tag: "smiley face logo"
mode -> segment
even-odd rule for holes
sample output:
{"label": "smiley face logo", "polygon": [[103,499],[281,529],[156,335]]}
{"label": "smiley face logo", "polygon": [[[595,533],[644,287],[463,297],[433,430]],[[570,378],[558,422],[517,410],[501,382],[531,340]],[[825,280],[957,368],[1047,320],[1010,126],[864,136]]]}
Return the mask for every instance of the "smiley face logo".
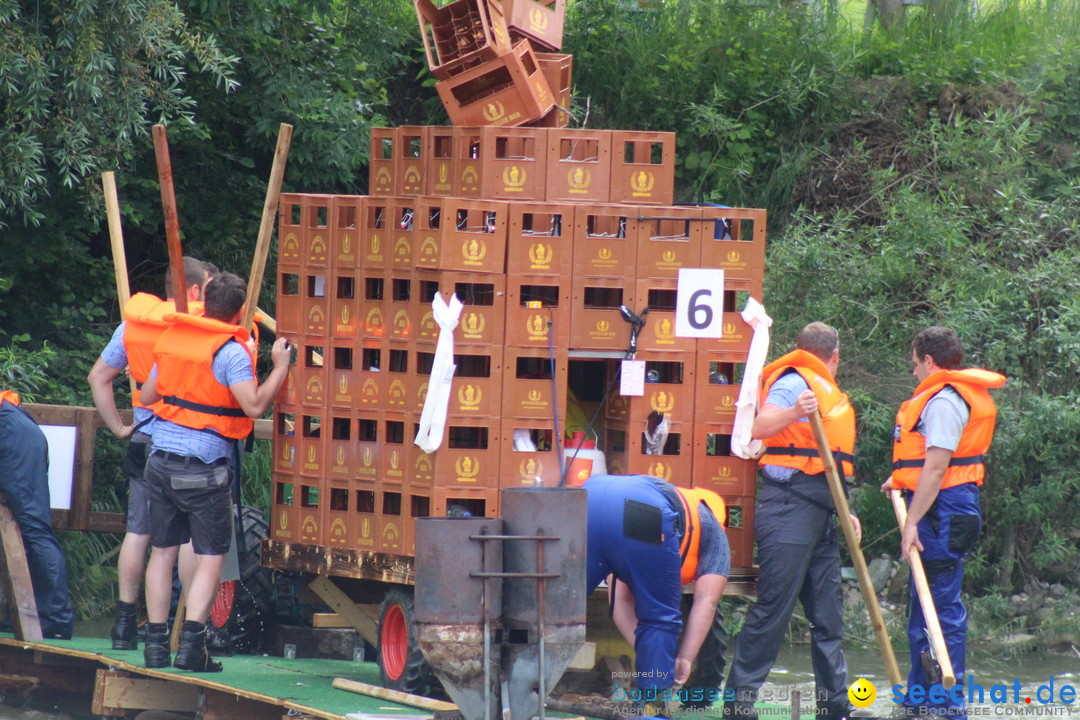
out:
{"label": "smiley face logo", "polygon": [[876,698],[876,687],[870,682],[864,678],[860,678],[850,685],[848,692],[848,696],[851,703],[858,708],[866,708],[873,704]]}

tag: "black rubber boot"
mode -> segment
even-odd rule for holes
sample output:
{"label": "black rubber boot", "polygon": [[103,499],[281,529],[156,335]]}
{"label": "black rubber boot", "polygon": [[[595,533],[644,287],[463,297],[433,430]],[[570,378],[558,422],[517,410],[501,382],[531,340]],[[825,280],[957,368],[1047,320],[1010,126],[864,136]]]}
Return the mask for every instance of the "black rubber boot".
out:
{"label": "black rubber boot", "polygon": [[198,672],[220,672],[223,668],[221,662],[211,657],[208,653],[206,647],[206,629],[205,624],[185,620],[181,635],[180,644],[173,664],[176,668]]}
{"label": "black rubber boot", "polygon": [[136,613],[137,609],[135,604],[118,601],[116,605],[116,616],[111,633],[112,649],[117,650],[137,650],[137,618]]}
{"label": "black rubber boot", "polygon": [[170,647],[170,639],[168,625],[164,623],[148,623],[146,633],[144,648],[144,659],[146,668],[163,668],[168,666],[171,658]]}
{"label": "black rubber boot", "polygon": [[734,699],[726,700],[723,705],[722,716],[725,720],[757,720],[758,716],[754,706],[757,694],[755,689],[747,687],[735,688]]}

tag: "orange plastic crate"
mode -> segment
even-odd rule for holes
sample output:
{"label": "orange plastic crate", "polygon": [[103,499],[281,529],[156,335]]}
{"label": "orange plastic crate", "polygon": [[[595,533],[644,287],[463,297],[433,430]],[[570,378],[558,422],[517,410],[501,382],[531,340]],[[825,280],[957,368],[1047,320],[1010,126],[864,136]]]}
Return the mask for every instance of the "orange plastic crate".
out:
{"label": "orange plastic crate", "polygon": [[457,188],[458,182],[458,165],[455,151],[456,143],[456,129],[450,126],[429,126],[425,138],[425,149],[424,154],[428,161],[423,194],[433,196],[448,196],[461,195]]}
{"label": "orange plastic crate", "polygon": [[534,127],[563,128],[568,126],[571,118],[570,113],[572,102],[572,56],[566,54],[544,53],[536,53],[554,98],[555,106],[541,118],[527,125]]}
{"label": "orange plastic crate", "polygon": [[613,278],[575,276],[572,282],[571,313],[571,334],[570,347],[576,350],[626,351],[629,347],[631,336],[631,325],[624,320],[619,310],[621,305],[635,308],[634,288],[621,279]]}
{"label": "orange plastic crate", "polygon": [[764,273],[766,234],[766,211],[762,209],[725,208],[705,206],[701,209],[704,222],[701,255],[701,266],[721,268],[725,271],[725,285],[730,288],[749,291],[755,298],[760,300]]}
{"label": "orange plastic crate", "polygon": [[362,229],[365,196],[335,196],[332,201],[331,256],[331,268],[337,273],[355,270],[358,266],[363,251]]}
{"label": "orange plastic crate", "polygon": [[395,161],[397,153],[396,146],[398,141],[396,128],[372,128],[370,132],[369,155],[369,194],[376,197],[391,196],[395,194],[396,182],[396,172]]}
{"label": "orange plastic crate", "polygon": [[386,271],[377,268],[372,270],[362,270],[357,277],[358,311],[360,318],[358,322],[358,334],[360,338],[375,339],[385,339],[388,335],[386,312],[386,300],[389,284]]}
{"label": "orange plastic crate", "polygon": [[415,527],[416,519],[430,516],[432,512],[432,493],[430,489],[418,488],[410,486],[405,489],[403,500],[403,510],[406,518],[404,524],[404,553],[410,556],[415,556],[415,542],[416,536]]}
{"label": "orange plastic crate", "polygon": [[548,168],[547,197],[548,201],[607,203],[611,196],[611,132],[602,130],[583,130],[553,129],[548,131]]}
{"label": "orange plastic crate", "polygon": [[462,196],[472,197],[532,201],[543,201],[545,196],[547,151],[546,129],[540,128],[480,127],[459,129],[458,138],[459,156],[457,165],[458,175],[462,180],[459,189]]}
{"label": "orange plastic crate", "polygon": [[272,450],[273,456],[273,469],[275,473],[282,473],[290,475],[296,474],[297,468],[296,464],[298,443],[296,432],[297,406],[280,402],[275,404],[273,420]]}
{"label": "orange plastic crate", "polygon": [[532,418],[547,419],[554,418],[556,413],[565,418],[568,368],[568,352],[564,347],[555,347],[553,362],[549,350],[512,347],[507,347],[504,352],[503,393],[504,398],[502,412],[503,418]]}
{"label": "orange plastic crate", "polygon": [[510,51],[449,79],[436,82],[436,89],[452,123],[464,127],[490,126],[501,127],[514,127],[540,119],[554,106],[554,97],[543,72],[528,42],[522,41]]}
{"label": "orange plastic crate", "polygon": [[[555,439],[555,424],[552,419],[515,418],[504,420],[505,432],[500,440],[501,452],[501,487],[557,487],[560,479],[561,473]],[[560,420],[559,429],[564,426]]]}
{"label": "orange plastic crate", "polygon": [[321,435],[324,423],[327,418],[326,410],[321,408],[300,407],[296,417],[296,431],[298,439],[297,458],[298,474],[303,478],[323,478],[324,462],[324,446]]}
{"label": "orange plastic crate", "polygon": [[502,0],[511,40],[527,39],[538,48],[553,51],[561,50],[565,20],[565,0]]}
{"label": "orange plastic crate", "polygon": [[418,297],[418,282],[413,272],[403,271],[392,271],[386,278],[384,309],[384,316],[386,323],[386,339],[397,341],[410,341],[414,339],[420,312]]}
{"label": "orange plastic crate", "polygon": [[379,461],[379,478],[387,482],[404,483],[411,474],[411,457],[413,452],[420,452],[412,443],[415,436],[414,422],[410,413],[385,412],[381,414],[383,446]]}
{"label": "orange plastic crate", "polygon": [[295,542],[299,540],[299,524],[298,505],[295,497],[296,477],[290,474],[275,472],[272,476],[272,490],[271,515],[269,519],[271,539],[289,542]]}
{"label": "orange plastic crate", "polygon": [[303,254],[302,243],[303,221],[302,207],[304,195],[289,193],[285,193],[280,196],[278,216],[279,226],[278,262],[279,272],[288,272],[299,273],[302,263]]}
{"label": "orange plastic crate", "polygon": [[[451,382],[451,391],[446,411],[449,418],[484,418],[500,416],[502,387],[502,354],[500,346],[461,347],[455,346],[454,362],[457,366]],[[415,387],[419,390],[429,381],[432,364],[434,360],[434,347],[417,350],[417,374]],[[418,395],[418,406],[423,409]]]}
{"label": "orange plastic crate", "polygon": [[344,548],[350,546],[349,527],[352,516],[350,509],[350,482],[343,480],[332,480],[328,482],[324,492],[325,496],[322,503],[321,525],[323,529],[323,544],[332,547],[340,547]]}
{"label": "orange plastic crate", "polygon": [[464,306],[454,333],[455,343],[464,346],[500,346],[504,340],[504,327],[507,308],[506,299],[506,278],[501,275],[473,273],[449,272],[426,273],[418,272],[417,276],[419,300],[419,317],[416,341],[418,345],[432,346],[437,342],[440,329],[434,318],[432,303],[437,292],[447,304],[454,294]]}
{"label": "orange plastic crate", "polygon": [[335,273],[329,277],[330,313],[329,333],[331,337],[352,339],[359,335],[359,328],[362,317],[360,311],[360,303],[357,291],[357,279],[354,273],[348,272],[344,274]]}
{"label": "orange plastic crate", "polygon": [[290,372],[297,374],[299,379],[297,386],[301,405],[308,408],[316,408],[324,406],[327,401],[328,370],[326,362],[327,340],[324,336],[300,336],[297,342],[297,362]]}
{"label": "orange plastic crate", "polygon": [[405,198],[397,197],[391,199],[388,205],[388,217],[391,242],[388,265],[392,270],[407,271],[413,268],[416,239],[415,213],[417,198]]}
{"label": "orange plastic crate", "polygon": [[706,267],[701,263],[702,233],[704,227],[701,208],[697,206],[665,206],[642,208],[638,217],[637,277],[677,280],[680,269]]}
{"label": "orange plastic crate", "polygon": [[438,260],[433,269],[483,273],[503,274],[505,270],[508,212],[507,202],[458,198],[447,198],[442,206],[441,233],[438,251]]}
{"label": "orange plastic crate", "polygon": [[575,207],[574,236],[574,278],[591,277],[617,278],[623,281],[636,275],[638,228],[638,209],[630,206],[597,206],[581,204]]}
{"label": "orange plastic crate", "polygon": [[306,272],[300,276],[300,329],[306,336],[323,337],[327,336],[329,317],[329,305],[326,290],[326,276],[324,270],[316,268],[313,274]]}
{"label": "orange plastic crate", "polygon": [[402,126],[397,129],[394,194],[399,197],[423,194],[427,165],[430,158],[424,153],[428,148],[427,142],[428,128],[423,126]]}
{"label": "orange plastic crate", "polygon": [[693,477],[692,471],[693,443],[691,434],[692,424],[672,421],[663,454],[643,454],[643,436],[644,422],[623,423],[608,421],[605,432],[605,444],[604,449],[609,474],[644,474],[659,478],[681,487],[692,487]]}
{"label": "orange plastic crate", "polygon": [[677,280],[640,279],[636,282],[635,297],[639,306],[650,309],[645,318],[646,323],[638,338],[638,349],[642,352],[662,352],[694,353],[698,346],[697,339],[692,337],[680,337],[676,335],[676,308]]}
{"label": "orange plastic crate", "polygon": [[368,199],[363,208],[361,231],[361,258],[359,267],[370,271],[389,267],[394,235],[393,230],[391,199],[387,197],[373,197]]}
{"label": "orange plastic crate", "polygon": [[511,274],[507,279],[509,285],[506,306],[505,342],[507,346],[546,349],[552,345],[557,348],[569,347],[571,318],[571,287],[565,274],[561,280],[555,277]]}
{"label": "orange plastic crate", "polygon": [[373,482],[356,481],[351,484],[350,512],[351,518],[348,524],[350,543],[350,547],[365,550],[377,550],[377,544],[377,485]]}
{"label": "orange plastic crate", "polygon": [[737,400],[742,386],[738,383],[742,376],[746,359],[745,355],[736,353],[730,354],[707,352],[699,352],[696,357],[695,423],[720,423],[730,426],[734,421]]}
{"label": "orange plastic crate", "polygon": [[445,205],[451,201],[446,198],[428,196],[417,198],[414,208],[413,219],[415,236],[413,266],[418,269],[434,270],[439,269],[442,249],[443,226],[446,216],[444,211]]}
{"label": "orange plastic crate", "polygon": [[334,195],[303,195],[302,204],[303,227],[302,232],[303,243],[302,252],[302,265],[310,272],[325,272],[329,265],[331,252],[330,244],[331,205]]}
{"label": "orange plastic crate", "polygon": [[299,542],[306,544],[323,544],[321,517],[322,490],[318,482],[301,478],[296,488],[298,498],[294,497],[294,503],[299,499],[299,506],[297,512],[299,531]]}
{"label": "orange plastic crate", "polygon": [[552,203],[522,203],[509,204],[509,218],[507,234],[507,253],[506,257],[507,273],[511,275],[547,276],[560,277],[567,281],[573,270],[574,209],[566,204]]}
{"label": "orange plastic crate", "polygon": [[499,450],[500,422],[497,418],[470,420],[459,418],[447,420],[446,433],[442,446],[434,453],[430,455],[419,450],[412,456],[412,482],[418,486],[431,487],[496,488],[499,483]]}
{"label": "orange plastic crate", "polygon": [[665,132],[644,132],[615,130],[612,135],[611,190],[610,202],[617,203],[671,205],[674,201],[674,187],[675,133]]}
{"label": "orange plastic crate", "polygon": [[725,528],[725,532],[732,552],[732,568],[753,568],[755,496],[751,494],[746,496],[723,496],[727,509],[728,517]]}
{"label": "orange plastic crate", "polygon": [[280,334],[295,334],[301,331],[300,322],[301,310],[299,266],[292,268],[281,268],[278,285],[277,304],[277,329]]}
{"label": "orange plastic crate", "polygon": [[695,485],[712,490],[722,495],[755,495],[757,461],[744,459],[730,454],[730,440],[732,429],[730,425],[710,423],[697,423],[695,427],[694,450],[694,469]]}
{"label": "orange plastic crate", "polygon": [[474,517],[498,517],[500,509],[498,488],[439,487],[433,490],[432,516],[446,516],[449,509],[462,510],[470,513]]}
{"label": "orange plastic crate", "polygon": [[445,80],[495,58],[510,49],[509,39],[503,7],[495,0],[458,0],[442,7],[437,7],[429,0],[414,0],[429,67],[433,75],[440,80]]}

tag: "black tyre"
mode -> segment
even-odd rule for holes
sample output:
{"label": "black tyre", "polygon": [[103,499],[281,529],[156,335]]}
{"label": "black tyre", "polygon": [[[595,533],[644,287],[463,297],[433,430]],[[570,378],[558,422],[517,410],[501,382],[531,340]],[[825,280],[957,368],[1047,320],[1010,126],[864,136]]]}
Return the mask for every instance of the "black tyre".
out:
{"label": "black tyre", "polygon": [[251,506],[241,506],[243,533],[238,540],[240,555],[240,579],[230,583],[222,583],[212,608],[210,620],[207,624],[208,634],[207,644],[213,654],[253,654],[265,651],[269,632],[275,616],[274,600],[275,592],[271,571],[260,565],[261,541],[268,535],[268,525],[261,511]]}
{"label": "black tyre", "polygon": [[[701,689],[701,699],[689,699],[683,702],[683,707],[698,708],[706,708],[714,703],[706,699],[715,688],[714,697],[719,697],[724,679],[724,672],[726,667],[725,654],[727,646],[727,633],[723,623],[722,614],[718,605],[713,623],[700,649],[690,677],[685,686],[687,690]],[[684,618],[686,615],[686,607],[684,607]]]}
{"label": "black tyre", "polygon": [[381,606],[378,630],[378,662],[381,683],[388,688],[414,694],[422,694],[429,689],[432,682],[432,672],[417,644],[414,617],[413,592],[411,588],[395,587],[388,590]]}

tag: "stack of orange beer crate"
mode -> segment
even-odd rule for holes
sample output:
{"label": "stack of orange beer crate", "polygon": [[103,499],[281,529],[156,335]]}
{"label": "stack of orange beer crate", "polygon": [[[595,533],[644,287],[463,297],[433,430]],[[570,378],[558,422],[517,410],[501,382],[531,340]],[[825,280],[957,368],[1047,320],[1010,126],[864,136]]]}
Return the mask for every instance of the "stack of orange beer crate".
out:
{"label": "stack of orange beer crate", "polygon": [[[729,529],[736,567],[751,565],[754,463],[730,455],[731,422],[751,332],[738,314],[748,294],[760,298],[764,263],[765,211],[673,204],[675,134],[552,128],[401,127],[373,129],[369,196],[283,195],[280,214],[277,314],[280,332],[296,340],[297,363],[275,409],[273,537],[286,541],[408,555],[413,552],[413,518],[457,509],[497,516],[499,487],[559,483],[561,471],[556,442],[564,434],[569,389],[576,394],[574,363],[589,363],[589,384],[606,387],[630,345],[630,328],[619,308],[648,313],[637,341],[637,359],[645,361],[647,382],[641,397],[609,396],[595,431],[612,473],[649,473],[679,485],[708,487],[722,494],[732,508]],[[464,306],[454,336],[455,365],[442,446],[429,456],[414,444],[439,333],[430,305],[436,294],[459,297]],[[701,267],[725,269],[723,336],[719,341],[676,337],[674,329],[678,270]],[[645,426],[654,411],[667,415],[670,430],[659,454],[645,454]]]}

